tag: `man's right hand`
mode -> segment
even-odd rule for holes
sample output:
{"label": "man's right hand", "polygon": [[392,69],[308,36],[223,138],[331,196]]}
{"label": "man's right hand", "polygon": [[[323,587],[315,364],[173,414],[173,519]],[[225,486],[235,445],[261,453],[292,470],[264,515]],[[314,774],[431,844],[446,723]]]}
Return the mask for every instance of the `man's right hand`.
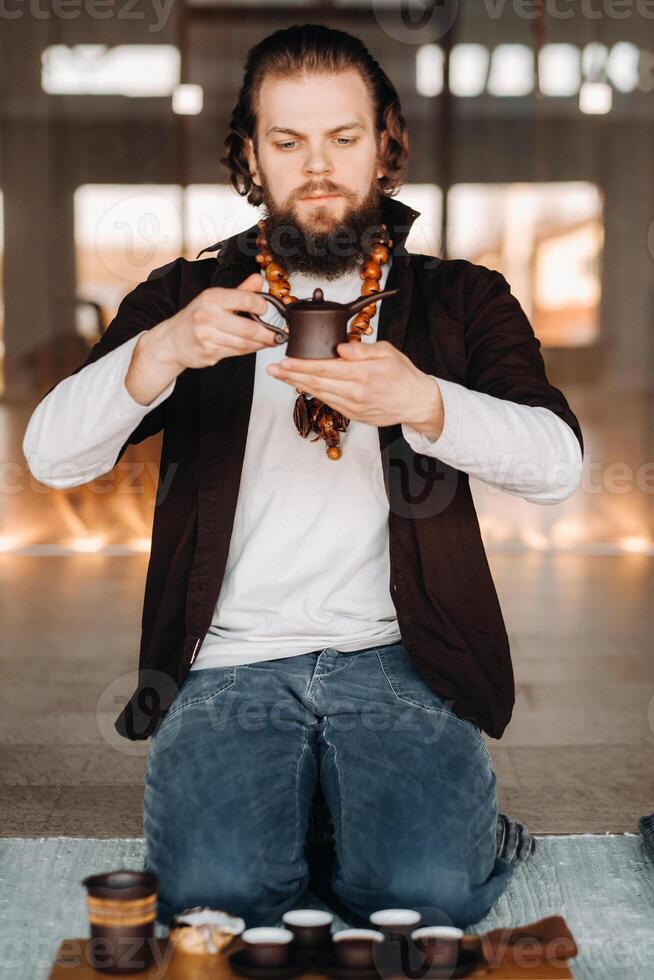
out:
{"label": "man's right hand", "polygon": [[236,315],[240,312],[251,312],[261,316],[269,309],[269,305],[260,294],[262,283],[261,273],[254,272],[235,288],[210,287],[204,290],[179,312],[155,328],[158,334],[158,355],[180,371],[186,368],[200,368],[213,365],[223,358],[251,353],[267,347],[276,346],[274,333],[248,317]]}
{"label": "man's right hand", "polygon": [[252,312],[261,316],[268,308],[267,302],[260,294],[262,283],[261,273],[254,272],[235,288],[210,287],[204,290],[179,312],[144,332],[136,343],[125,379],[125,387],[134,400],[145,406],[151,404],[185,368],[200,368],[216,364],[223,358],[245,354],[276,345],[275,334],[248,317],[238,315],[239,312]]}

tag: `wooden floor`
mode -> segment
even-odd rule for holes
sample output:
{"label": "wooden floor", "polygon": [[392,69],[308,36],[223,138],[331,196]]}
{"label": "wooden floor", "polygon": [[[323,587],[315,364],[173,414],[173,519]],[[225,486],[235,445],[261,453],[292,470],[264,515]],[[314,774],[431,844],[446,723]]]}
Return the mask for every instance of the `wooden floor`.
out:
{"label": "wooden floor", "polygon": [[[637,818],[654,810],[654,661],[651,655],[654,613],[650,597],[653,559],[642,555],[586,556],[526,552],[521,554],[488,551],[512,645],[518,697],[513,719],[501,741],[488,740],[497,775],[501,807],[523,821],[537,834],[637,832]],[[133,690],[146,562],[146,556],[117,557],[99,554],[47,557],[0,554],[0,595],[2,678],[0,686],[0,803],[2,836],[64,835],[98,837],[141,836],[142,780],[148,743],[121,740],[112,726],[123,699]]]}

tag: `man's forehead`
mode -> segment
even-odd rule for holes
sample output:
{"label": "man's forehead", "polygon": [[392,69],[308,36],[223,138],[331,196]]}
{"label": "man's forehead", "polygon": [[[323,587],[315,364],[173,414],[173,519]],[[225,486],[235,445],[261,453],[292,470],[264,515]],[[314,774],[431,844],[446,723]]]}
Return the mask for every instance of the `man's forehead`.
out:
{"label": "man's forehead", "polygon": [[326,133],[354,122],[365,128],[369,127],[372,116],[372,106],[369,98],[362,98],[362,88],[367,96],[366,84],[357,72],[344,72],[334,75],[318,74],[285,79],[267,75],[263,80],[259,92],[257,119],[259,133],[266,135],[272,129],[285,132]]}

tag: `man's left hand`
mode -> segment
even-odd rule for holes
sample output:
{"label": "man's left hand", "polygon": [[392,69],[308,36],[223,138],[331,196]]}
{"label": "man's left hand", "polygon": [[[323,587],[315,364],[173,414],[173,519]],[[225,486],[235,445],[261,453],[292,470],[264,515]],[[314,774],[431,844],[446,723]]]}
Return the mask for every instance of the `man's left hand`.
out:
{"label": "man's left hand", "polygon": [[442,432],[444,421],[444,409],[440,388],[433,378],[418,369],[409,358],[387,341],[367,342],[355,341],[342,343],[337,346],[338,358],[324,359],[285,358],[278,364],[268,365],[267,370],[269,374],[320,399],[349,419],[377,426],[406,423],[435,441]]}

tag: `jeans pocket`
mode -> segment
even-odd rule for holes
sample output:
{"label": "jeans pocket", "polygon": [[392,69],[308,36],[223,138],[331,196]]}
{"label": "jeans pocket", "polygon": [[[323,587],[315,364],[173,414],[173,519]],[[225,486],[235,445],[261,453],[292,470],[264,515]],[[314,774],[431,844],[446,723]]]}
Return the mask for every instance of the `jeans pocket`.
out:
{"label": "jeans pocket", "polygon": [[211,703],[236,684],[236,666],[209,668],[189,672],[160,724],[151,737],[150,742],[154,749],[161,743],[161,734],[167,730],[172,720],[185,713],[191,708]]}
{"label": "jeans pocket", "polygon": [[486,748],[483,734],[479,726],[471,720],[462,718],[453,710],[452,703],[433,690],[428,682],[411,660],[404,646],[395,645],[387,648],[379,647],[377,652],[382,672],[393,695],[399,701],[425,711],[445,713],[476,735],[482,745]]}

